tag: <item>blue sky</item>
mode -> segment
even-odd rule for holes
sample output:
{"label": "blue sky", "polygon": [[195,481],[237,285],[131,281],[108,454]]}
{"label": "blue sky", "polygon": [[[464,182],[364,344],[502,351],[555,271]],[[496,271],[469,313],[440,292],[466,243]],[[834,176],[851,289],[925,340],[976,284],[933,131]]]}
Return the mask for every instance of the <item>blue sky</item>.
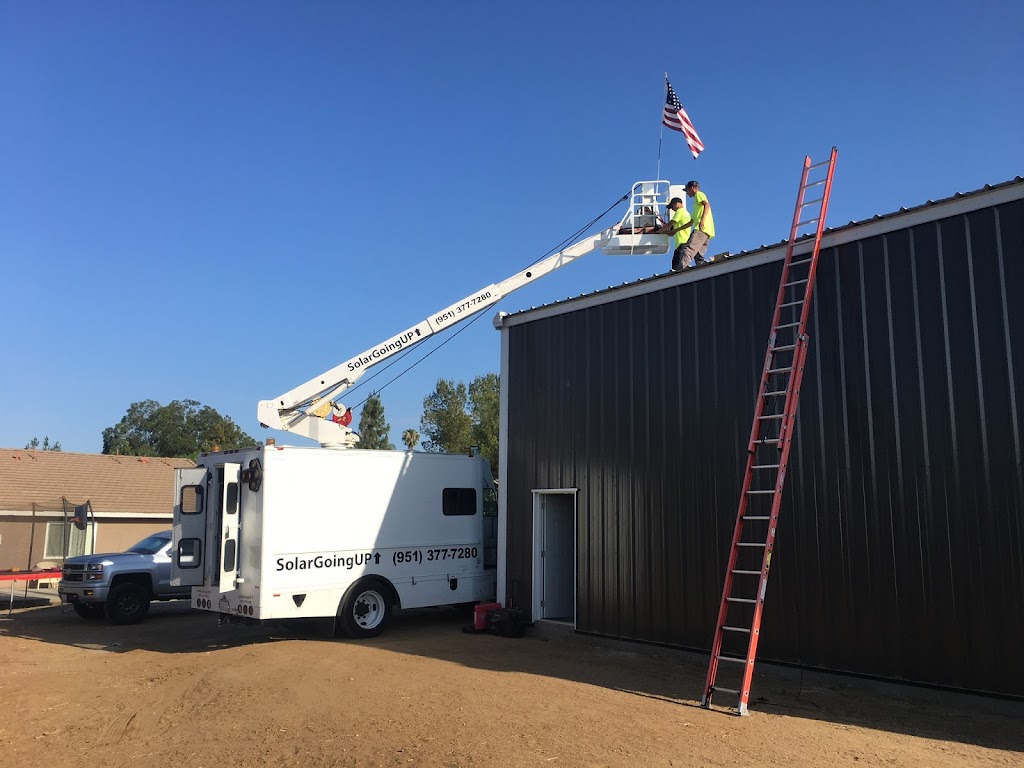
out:
{"label": "blue sky", "polygon": [[[0,2],[0,258],[5,326],[0,338],[1,447],[21,448],[34,436],[59,441],[66,451],[100,452],[103,428],[116,424],[133,401],[193,399],[215,408],[256,438],[304,443],[258,427],[256,407],[479,289],[523,269],[614,202],[637,180],[656,177],[665,71],[708,148],[695,162],[679,133],[664,131],[660,176],[679,183],[697,177],[713,204],[718,233],[710,252],[756,248],[787,236],[803,156],[824,159],[833,144],[840,150],[829,220],[835,226],[1024,175],[1024,120],[1019,53],[1024,5],[1005,2],[727,3],[641,6],[608,2],[512,3],[191,2]],[[403,428],[419,428],[422,404],[440,376],[466,381],[499,367],[499,336],[490,323],[495,310],[516,311],[668,271],[668,257],[608,257],[595,253],[512,295],[380,394],[397,444]],[[398,365],[371,383],[390,381]]]}

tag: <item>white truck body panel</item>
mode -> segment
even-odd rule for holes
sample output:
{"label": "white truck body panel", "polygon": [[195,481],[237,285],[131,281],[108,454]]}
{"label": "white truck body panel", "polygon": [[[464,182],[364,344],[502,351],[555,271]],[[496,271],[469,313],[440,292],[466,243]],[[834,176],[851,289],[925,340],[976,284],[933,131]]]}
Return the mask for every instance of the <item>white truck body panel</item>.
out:
{"label": "white truck body panel", "polygon": [[[198,466],[206,469],[205,504],[175,505],[175,574],[183,584],[193,583],[193,608],[263,620],[336,616],[348,589],[363,576],[378,576],[392,586],[402,608],[409,608],[493,600],[496,586],[496,516],[484,512],[484,491],[494,489],[485,461],[477,457],[409,452],[272,446],[200,455]],[[244,474],[256,461],[260,474],[257,491]],[[201,549],[202,584],[197,584],[195,553]],[[203,522],[181,511],[202,507]],[[184,538],[187,532],[203,531],[204,541]],[[185,486],[179,493],[195,493],[195,487]]]}

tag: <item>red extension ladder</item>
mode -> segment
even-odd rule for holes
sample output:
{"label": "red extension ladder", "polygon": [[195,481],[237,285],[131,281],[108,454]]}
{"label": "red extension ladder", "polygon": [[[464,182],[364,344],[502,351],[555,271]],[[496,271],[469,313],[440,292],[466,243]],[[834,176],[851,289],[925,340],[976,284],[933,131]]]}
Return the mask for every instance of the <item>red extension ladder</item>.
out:
{"label": "red extension ladder", "polygon": [[[805,158],[761,379],[756,399],[747,460],[706,683],[700,706],[710,708],[715,692],[738,694],[737,714],[746,715],[767,584],[809,339],[806,329],[837,153],[833,146],[829,160],[813,165],[809,156]],[[794,247],[801,228],[814,224],[815,228],[813,251],[794,260]],[[717,682],[722,663],[737,671],[735,688],[720,687]],[[820,196],[805,202],[805,193],[812,189],[822,187]],[[809,178],[823,173],[819,181]]]}

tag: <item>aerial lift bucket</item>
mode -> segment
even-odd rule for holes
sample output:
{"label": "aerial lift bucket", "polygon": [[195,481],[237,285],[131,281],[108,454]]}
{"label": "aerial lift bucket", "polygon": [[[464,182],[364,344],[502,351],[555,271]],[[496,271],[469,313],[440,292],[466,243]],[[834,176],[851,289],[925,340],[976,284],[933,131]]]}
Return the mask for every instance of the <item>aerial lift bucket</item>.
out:
{"label": "aerial lift bucket", "polygon": [[668,220],[668,214],[662,215],[662,211],[667,209],[668,202],[674,197],[686,198],[682,185],[672,185],[667,180],[637,181],[631,189],[629,209],[612,236],[601,249],[607,255],[664,255],[669,253],[671,248],[671,237],[666,234],[656,234],[658,229]]}

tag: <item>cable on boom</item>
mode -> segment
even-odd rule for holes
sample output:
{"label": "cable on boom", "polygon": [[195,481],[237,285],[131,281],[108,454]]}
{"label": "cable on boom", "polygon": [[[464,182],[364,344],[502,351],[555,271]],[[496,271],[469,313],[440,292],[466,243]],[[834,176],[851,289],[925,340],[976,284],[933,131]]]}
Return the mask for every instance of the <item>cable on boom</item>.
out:
{"label": "cable on boom", "polygon": [[[630,198],[628,192],[613,203],[604,211],[534,261],[527,265],[524,269],[536,264],[576,241],[581,235],[592,227],[616,207]],[[461,327],[433,348],[426,351],[424,355],[384,384],[380,389],[372,390],[371,394],[381,392],[467,329],[482,316],[483,310],[479,310],[468,322],[463,323]],[[414,348],[410,347],[367,378],[359,382],[348,391],[353,393],[411,353]],[[369,395],[349,410],[353,411],[366,403]]]}

